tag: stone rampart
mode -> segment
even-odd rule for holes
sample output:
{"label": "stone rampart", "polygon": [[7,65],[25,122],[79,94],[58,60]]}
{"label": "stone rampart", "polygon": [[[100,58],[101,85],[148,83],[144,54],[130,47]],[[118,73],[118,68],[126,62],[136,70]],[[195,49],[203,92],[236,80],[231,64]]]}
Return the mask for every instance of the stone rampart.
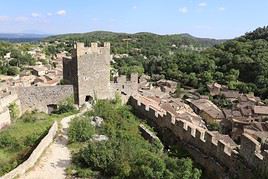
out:
{"label": "stone rampart", "polygon": [[4,108],[2,112],[0,114],[0,131],[3,127],[4,128],[10,125],[11,124],[11,120],[9,110],[6,106],[6,108]]}
{"label": "stone rampart", "polygon": [[122,75],[118,77],[117,78],[116,82],[115,82],[111,84],[112,88],[112,94],[116,94],[114,93],[119,92],[121,93],[121,98],[124,104],[127,103],[128,100],[130,96],[137,94],[139,86],[139,84],[138,77],[139,77],[137,73],[133,73],[135,74],[131,74],[130,78],[128,79],[126,75]]}
{"label": "stone rampart", "polygon": [[155,141],[159,140],[157,136],[143,125],[144,124],[140,124],[139,126],[139,130],[140,130],[142,136],[147,140],[152,143]]}
{"label": "stone rampart", "polygon": [[18,98],[18,95],[17,94],[12,92],[13,93],[10,93],[0,99],[0,105],[3,107],[8,107],[11,103],[15,102]]}
{"label": "stone rampart", "polygon": [[35,149],[27,160],[21,164],[16,168],[10,172],[1,177],[1,179],[12,179],[18,177],[26,172],[33,167],[47,147],[53,142],[53,140],[57,133],[58,127],[57,122],[54,122],[47,135],[43,138],[39,144]]}
{"label": "stone rampart", "polygon": [[223,140],[216,138],[217,133],[200,128],[182,119],[176,118],[170,113],[157,108],[143,101],[138,97],[132,96],[129,100],[129,104],[131,105],[138,115],[145,117],[149,124],[153,122],[157,130],[166,129],[172,132],[173,136],[180,141],[193,157],[195,161],[199,163],[207,169],[216,172],[217,178],[253,178],[253,170],[262,172],[261,175],[268,177],[264,174],[268,169],[268,151],[262,151],[260,143],[253,138],[247,135],[244,135],[239,148],[235,148],[231,145]]}
{"label": "stone rampart", "polygon": [[19,98],[21,102],[22,109],[22,113],[23,113],[28,110],[30,111],[35,110],[48,113],[48,105],[56,105],[58,104],[67,98],[73,96],[73,86],[71,85],[57,85],[59,86],[39,87],[32,86],[30,87],[25,87],[17,88],[16,90]]}
{"label": "stone rampart", "polygon": [[10,114],[9,107],[12,103],[15,103],[17,105],[18,109],[18,114],[20,117],[21,113],[21,104],[17,94],[13,92],[9,92],[5,94],[5,95],[0,98],[0,129],[1,129],[10,125],[11,123],[11,118]]}

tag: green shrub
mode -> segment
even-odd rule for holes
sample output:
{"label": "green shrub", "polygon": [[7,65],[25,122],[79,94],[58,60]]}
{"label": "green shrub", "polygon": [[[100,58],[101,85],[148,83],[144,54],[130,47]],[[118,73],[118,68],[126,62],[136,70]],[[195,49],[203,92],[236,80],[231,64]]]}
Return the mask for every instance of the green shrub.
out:
{"label": "green shrub", "polygon": [[19,74],[20,70],[18,67],[14,66],[9,66],[7,69],[7,75],[9,75],[14,76]]}
{"label": "green shrub", "polygon": [[70,97],[66,99],[60,103],[58,109],[52,113],[58,114],[62,114],[65,113],[72,112],[76,111],[76,108],[74,106],[74,101],[73,97]]}
{"label": "green shrub", "polygon": [[85,162],[86,166],[91,166],[93,169],[98,170],[104,171],[106,173],[110,173],[113,171],[110,171],[112,166],[112,162],[116,160],[111,142],[101,142],[98,144],[97,144],[93,142],[89,142],[88,146],[82,151],[80,155],[81,159]]}
{"label": "green shrub", "polygon": [[19,116],[19,108],[17,104],[15,103],[11,103],[8,108],[9,108],[10,113],[11,117],[11,118],[14,122]]}
{"label": "green shrub", "polygon": [[64,105],[60,105],[58,109],[59,110],[57,110],[54,112],[53,113],[57,114],[61,114],[75,111],[76,110],[74,106],[72,105],[66,104],[62,104]]}
{"label": "green shrub", "polygon": [[89,140],[95,132],[95,128],[90,124],[90,120],[83,118],[76,118],[75,120],[74,118],[70,124],[70,125],[68,133],[69,140],[71,143],[74,142],[83,142]]}
{"label": "green shrub", "polygon": [[2,134],[1,132],[0,139],[0,148],[8,148],[13,150],[19,148],[20,145],[19,144],[16,138],[11,136],[9,133],[3,132]]}
{"label": "green shrub", "polygon": [[26,139],[24,141],[24,145],[27,146],[34,146],[36,142],[40,137],[40,134],[36,133],[34,133],[31,135],[26,137]]}
{"label": "green shrub", "polygon": [[1,164],[0,162],[0,176],[1,176],[15,168],[18,164],[17,160],[16,162],[15,160],[14,162],[2,165]]}
{"label": "green shrub", "polygon": [[36,111],[32,111],[34,112],[27,112],[22,115],[20,119],[25,122],[35,122],[39,120],[45,120],[48,116],[47,114],[38,112]]}
{"label": "green shrub", "polygon": [[136,159],[135,164],[133,167],[132,174],[131,172],[132,178],[163,178],[166,168],[166,166],[164,162],[161,158],[156,155],[152,153],[147,151],[144,151],[138,155]]}
{"label": "green shrub", "polygon": [[218,123],[214,122],[214,123],[207,124],[207,128],[211,131],[220,131],[220,125]]}
{"label": "green shrub", "polygon": [[81,178],[89,178],[93,176],[94,176],[94,172],[91,170],[87,168],[86,169],[80,168],[78,169],[77,170],[77,176]]}

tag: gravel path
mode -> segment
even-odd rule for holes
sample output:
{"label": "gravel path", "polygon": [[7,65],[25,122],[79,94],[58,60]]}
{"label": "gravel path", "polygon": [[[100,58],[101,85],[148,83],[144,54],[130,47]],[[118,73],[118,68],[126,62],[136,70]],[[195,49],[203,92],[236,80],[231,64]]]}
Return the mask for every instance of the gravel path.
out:
{"label": "gravel path", "polygon": [[54,141],[45,152],[40,159],[33,169],[32,169],[23,176],[19,178],[23,179],[55,179],[61,179],[65,178],[65,168],[69,166],[71,162],[71,155],[69,150],[67,147],[68,138],[67,135],[67,130],[69,126],[69,124],[70,120],[75,116],[68,116],[70,117],[63,118],[61,121],[62,128],[59,135],[58,135]]}
{"label": "gravel path", "polygon": [[29,171],[19,178],[22,179],[62,179],[66,178],[65,171],[65,170],[71,163],[71,154],[67,146],[68,140],[67,131],[69,127],[69,122],[74,118],[83,114],[87,111],[91,109],[91,105],[90,104],[86,104],[83,108],[80,109],[80,113],[70,116],[63,118],[60,123],[62,127],[59,134],[54,141],[48,148],[37,163],[34,168]]}

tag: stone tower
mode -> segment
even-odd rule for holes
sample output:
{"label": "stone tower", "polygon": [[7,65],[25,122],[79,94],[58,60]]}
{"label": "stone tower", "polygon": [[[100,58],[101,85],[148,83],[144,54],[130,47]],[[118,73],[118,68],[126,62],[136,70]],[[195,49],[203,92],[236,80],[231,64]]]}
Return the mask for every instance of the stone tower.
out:
{"label": "stone tower", "polygon": [[73,84],[74,90],[74,94],[75,102],[80,106],[87,102],[88,102],[94,99],[107,99],[111,97],[110,84],[110,63],[111,59],[110,50],[110,43],[107,42],[106,41],[102,47],[98,47],[98,43],[91,43],[91,47],[85,47],[84,43],[75,43],[73,52],[72,59],[63,59],[63,73],[65,83]]}

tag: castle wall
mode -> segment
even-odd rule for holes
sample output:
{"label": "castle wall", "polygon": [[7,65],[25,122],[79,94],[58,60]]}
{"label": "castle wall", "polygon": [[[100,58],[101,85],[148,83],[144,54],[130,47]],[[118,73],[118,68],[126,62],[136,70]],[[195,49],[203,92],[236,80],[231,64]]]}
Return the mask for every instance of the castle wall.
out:
{"label": "castle wall", "polygon": [[141,133],[141,134],[143,137],[143,138],[147,140],[151,143],[153,143],[155,141],[159,141],[158,137],[152,132],[148,129],[142,124],[139,125],[139,129]]}
{"label": "castle wall", "polygon": [[0,114],[0,130],[10,125],[11,124],[11,120],[10,115],[8,108],[7,108],[3,109],[3,110]]}
{"label": "castle wall", "polygon": [[1,107],[7,107],[12,103],[18,99],[18,97],[16,93],[9,93],[9,94],[4,97],[3,97],[0,99],[0,103]]}
{"label": "castle wall", "polygon": [[54,104],[58,104],[67,98],[73,96],[73,86],[71,85],[57,85],[59,86],[39,87],[33,87],[35,86],[29,87],[21,87],[16,89],[19,98],[21,102],[22,109],[22,113],[23,113],[29,110],[29,111],[36,110],[43,112],[48,112],[48,108],[47,105]]}
{"label": "castle wall", "polygon": [[230,178],[234,177],[243,178],[253,178],[253,174],[252,171],[257,169],[259,171],[265,172],[267,168],[267,163],[268,153],[260,150],[260,144],[255,140],[246,135],[241,141],[240,150],[236,150],[222,140],[216,139],[216,134],[197,127],[185,121],[179,119],[175,119],[170,113],[156,110],[151,106],[143,103],[136,98],[132,96],[129,101],[130,106],[131,105],[138,115],[143,116],[147,119],[148,123],[154,125],[161,133],[161,130],[166,129],[170,130],[174,138],[184,146],[194,159],[197,162],[207,169],[207,171],[212,172],[219,178]]}
{"label": "castle wall", "polygon": [[11,123],[11,118],[10,114],[9,107],[12,103],[15,103],[17,105],[18,109],[18,113],[19,117],[21,114],[21,104],[17,94],[13,92],[9,92],[11,93],[8,93],[0,99],[0,129],[1,129],[10,125]]}
{"label": "castle wall", "polygon": [[137,94],[139,86],[138,78],[138,74],[134,73],[136,74],[131,74],[130,78],[128,81],[126,75],[122,75],[118,77],[117,78],[117,82],[111,84],[111,93],[114,94],[117,92],[120,92],[121,94],[121,98],[123,102],[123,103],[127,103],[127,102],[130,97],[131,96]]}

